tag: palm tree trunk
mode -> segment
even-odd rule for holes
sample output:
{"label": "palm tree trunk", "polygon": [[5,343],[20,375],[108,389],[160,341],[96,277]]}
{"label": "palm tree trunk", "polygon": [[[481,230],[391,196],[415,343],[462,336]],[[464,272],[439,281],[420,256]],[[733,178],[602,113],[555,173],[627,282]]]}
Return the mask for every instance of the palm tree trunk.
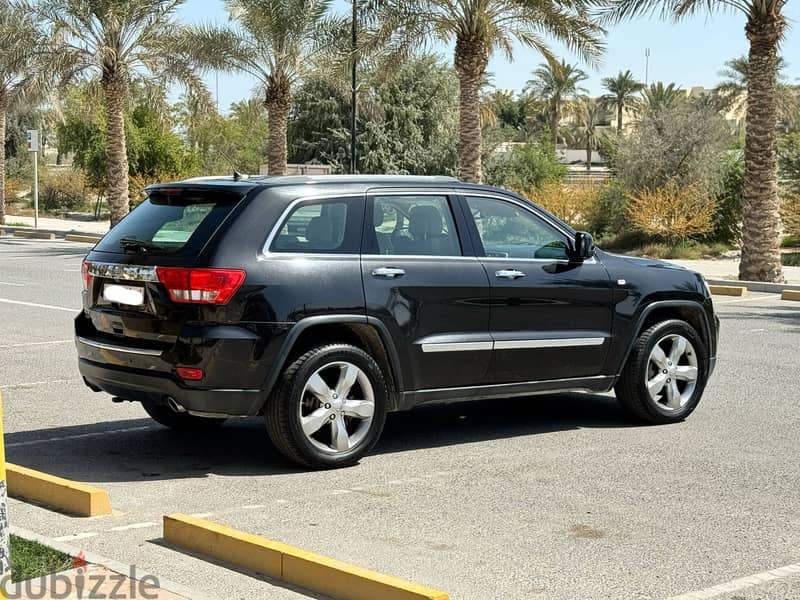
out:
{"label": "palm tree trunk", "polygon": [[467,182],[480,183],[482,178],[481,149],[482,139],[480,112],[480,83],[488,62],[488,53],[484,42],[481,38],[459,37],[456,41],[454,64],[459,78],[460,93],[459,102],[459,174],[462,180]]}
{"label": "palm tree trunk", "polygon": [[592,149],[592,144],[591,140],[587,135],[586,150],[586,168],[587,172],[591,172]]}
{"label": "palm tree trunk", "polygon": [[287,175],[287,137],[288,119],[291,102],[291,88],[288,80],[280,80],[270,84],[266,94],[265,105],[268,111],[268,175]]}
{"label": "palm tree trunk", "polygon": [[111,216],[111,227],[115,226],[129,211],[129,170],[124,123],[124,114],[127,95],[127,83],[122,75],[105,72],[101,80],[106,113],[106,145],[107,155],[106,178],[106,190]]}
{"label": "palm tree trunk", "polygon": [[776,108],[777,50],[785,24],[781,17],[772,17],[759,20],[751,19],[745,28],[750,41],[748,79],[748,97],[746,113],[745,168],[743,192],[743,207],[742,250],[739,274],[741,280],[773,282],[783,281],[779,244],[780,224],[777,178],[777,157],[776,142],[777,112]]}
{"label": "palm tree trunk", "polygon": [[622,130],[622,122],[623,116],[624,104],[622,100],[617,100],[617,132],[621,134]]}
{"label": "palm tree trunk", "polygon": [[5,224],[5,145],[6,123],[6,119],[8,103],[4,92],[0,92],[0,225]]}
{"label": "palm tree trunk", "polygon": [[550,127],[551,129],[551,139],[554,149],[556,149],[558,142],[558,127],[560,119],[560,107],[558,102],[554,101],[552,106]]}

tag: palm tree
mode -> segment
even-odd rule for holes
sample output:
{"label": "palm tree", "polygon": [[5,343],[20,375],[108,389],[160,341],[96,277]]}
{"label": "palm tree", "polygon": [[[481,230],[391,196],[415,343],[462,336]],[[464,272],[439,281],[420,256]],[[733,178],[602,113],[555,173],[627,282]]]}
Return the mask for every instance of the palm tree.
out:
{"label": "palm tree", "polygon": [[558,144],[558,130],[561,119],[563,105],[574,100],[588,92],[578,84],[589,78],[586,73],[575,65],[570,64],[563,60],[559,61],[553,61],[542,64],[533,71],[534,78],[528,81],[523,89],[539,100],[547,103],[550,120],[551,140],[554,147]]}
{"label": "palm tree", "polygon": [[624,108],[635,100],[635,95],[643,91],[646,86],[642,83],[635,79],[630,70],[624,72],[620,71],[616,77],[607,77],[602,79],[602,86],[610,93],[603,97],[605,102],[616,107],[617,123],[617,132],[621,134],[622,130]]}
{"label": "palm tree", "polygon": [[592,152],[600,146],[600,131],[599,127],[607,118],[607,111],[603,102],[590,98],[584,98],[575,104],[573,111],[578,140],[582,143],[586,151],[586,170],[591,171]]}
{"label": "palm tree", "polygon": [[[738,112],[746,107],[748,75],[748,56],[741,56],[725,62],[725,68],[718,73],[723,79],[714,89],[714,95],[717,100],[718,109],[726,111],[731,110]],[[784,74],[788,66],[784,58],[779,56],[777,60],[776,96],[777,100],[777,114],[780,121],[793,121],[797,110],[797,99],[792,89],[787,83]]]}
{"label": "palm tree", "polygon": [[608,20],[617,21],[648,13],[656,13],[664,18],[679,19],[705,11],[712,12],[734,10],[742,12],[746,19],[745,32],[749,43],[747,79],[747,104],[745,122],[745,173],[743,191],[742,251],[738,277],[743,280],[778,282],[784,280],[779,246],[780,232],[777,162],[777,115],[778,51],[787,27],[787,20],[783,11],[789,0],[607,0],[602,10]]}
{"label": "palm tree", "polygon": [[51,69],[60,76],[62,84],[83,77],[99,77],[106,122],[105,140],[106,148],[106,192],[111,214],[111,226],[116,225],[129,211],[129,170],[124,122],[131,83],[134,79],[144,77],[166,81],[177,80],[198,87],[202,86],[188,62],[172,49],[172,42],[181,29],[174,20],[175,9],[185,0],[137,0],[115,1],[87,0],[38,0],[35,5],[43,21],[53,27],[54,43],[48,57]]}
{"label": "palm tree", "polygon": [[14,107],[29,103],[31,98],[42,95],[45,79],[39,75],[43,72],[37,65],[39,51],[46,43],[46,39],[33,14],[17,3],[0,5],[0,224],[5,223],[5,144],[7,115]]}
{"label": "palm tree", "polygon": [[683,89],[674,83],[664,84],[661,80],[650,85],[643,89],[641,102],[639,105],[639,112],[653,112],[673,108],[682,102],[686,100],[687,96]]}
{"label": "palm tree", "polygon": [[570,49],[578,52],[584,60],[593,63],[602,54],[604,29],[589,15],[590,0],[465,0],[443,2],[439,0],[386,0],[378,27],[378,37],[390,38],[390,48],[408,52],[433,42],[448,43],[455,42],[454,64],[459,80],[459,150],[460,176],[466,181],[477,182],[481,181],[481,147],[480,84],[489,60],[496,50],[502,51],[510,61],[513,57],[513,41],[516,40],[540,53],[550,61],[555,61],[544,39],[550,37],[565,44]]}
{"label": "palm tree", "polygon": [[226,6],[231,18],[238,21],[239,27],[201,25],[189,27],[179,46],[206,68],[247,73],[259,82],[263,104],[267,108],[269,125],[268,142],[268,166],[270,175],[284,175],[287,170],[287,131],[293,88],[313,59],[316,52],[323,48],[330,32],[341,29],[341,22],[334,20],[328,15],[332,0],[226,0]]}

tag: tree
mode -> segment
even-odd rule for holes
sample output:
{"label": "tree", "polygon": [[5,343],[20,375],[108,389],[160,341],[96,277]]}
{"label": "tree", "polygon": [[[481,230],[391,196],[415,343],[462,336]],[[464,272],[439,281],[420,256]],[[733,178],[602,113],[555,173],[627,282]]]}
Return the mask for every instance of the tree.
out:
{"label": "tree", "polygon": [[591,171],[592,152],[601,146],[599,125],[607,118],[606,110],[602,102],[589,98],[584,98],[575,105],[573,112],[576,127],[579,139],[586,151],[586,170]]}
{"label": "tree", "polygon": [[638,105],[639,114],[667,109],[671,109],[686,101],[687,96],[680,87],[673,83],[664,84],[664,82],[659,81],[649,85],[643,89],[641,102]]}
{"label": "tree", "polygon": [[[725,68],[718,73],[723,79],[714,89],[714,94],[717,100],[720,110],[734,110],[738,111],[747,106],[748,56],[741,56],[725,62]],[[798,105],[794,92],[785,79],[785,72],[788,66],[785,60],[779,56],[776,65],[777,72],[776,85],[777,111],[779,120],[790,122],[794,120]]]}
{"label": "tree", "polygon": [[558,143],[558,130],[562,115],[562,108],[565,103],[576,100],[580,96],[588,92],[578,85],[588,78],[587,74],[575,65],[570,64],[563,60],[559,61],[554,60],[542,64],[533,71],[534,78],[526,83],[524,90],[530,92],[533,96],[547,104],[550,119],[551,141],[554,148]]}
{"label": "tree", "polygon": [[326,40],[330,41],[330,33],[339,29],[341,24],[328,16],[331,0],[226,0],[226,6],[231,19],[238,21],[238,27],[203,25],[190,26],[178,44],[187,55],[198,59],[205,68],[248,73],[259,82],[264,105],[267,109],[269,122],[268,145],[268,166],[270,175],[284,175],[287,169],[287,130],[293,90],[318,50],[324,48]]}
{"label": "tree", "polygon": [[25,100],[38,95],[43,91],[44,80],[41,76],[41,70],[38,66],[39,51],[46,43],[46,38],[33,14],[17,3],[4,3],[0,8],[0,224],[5,223],[6,125],[8,112]]}
{"label": "tree", "polygon": [[512,189],[528,194],[532,188],[537,188],[548,182],[560,182],[566,177],[568,169],[565,165],[560,163],[553,147],[549,145],[549,141],[538,141],[540,142],[514,144],[508,152],[502,153],[494,152],[487,164],[487,180],[489,184]]}
{"label": "tree", "polygon": [[175,80],[199,87],[203,84],[196,78],[190,63],[173,50],[172,44],[180,29],[174,19],[175,10],[185,0],[38,0],[36,5],[41,18],[52,27],[55,43],[50,46],[48,60],[52,70],[60,75],[63,84],[85,76],[99,76],[105,113],[106,187],[113,227],[129,212],[129,171],[125,125],[125,115],[132,78],[140,76],[163,81]]}
{"label": "tree", "polygon": [[609,105],[616,106],[617,124],[617,132],[621,134],[623,125],[623,116],[625,108],[633,102],[637,95],[644,90],[646,86],[642,83],[636,80],[629,69],[624,72],[620,71],[616,77],[607,77],[602,79],[602,86],[610,93],[602,98]]}
{"label": "tree", "polygon": [[747,89],[747,104],[745,122],[745,174],[743,196],[742,254],[739,269],[739,279],[746,280],[779,282],[784,280],[779,245],[780,229],[777,165],[778,51],[787,27],[787,20],[783,12],[788,0],[607,0],[602,10],[607,18],[615,22],[645,13],[656,13],[665,18],[679,19],[705,11],[711,12],[737,10],[746,16],[745,34],[749,42]]}
{"label": "tree", "polygon": [[588,9],[592,2],[585,0],[478,0],[455,2],[442,2],[438,0],[386,0],[378,27],[378,37],[390,37],[389,46],[392,51],[408,52],[413,48],[433,42],[455,43],[454,64],[459,80],[459,152],[460,176],[466,181],[477,182],[481,181],[481,151],[480,86],[490,58],[496,50],[502,51],[509,59],[513,59],[513,40],[539,51],[549,60],[554,60],[543,37],[551,37],[577,52],[587,61],[594,62],[602,52],[603,44],[600,37],[605,31],[592,19]]}

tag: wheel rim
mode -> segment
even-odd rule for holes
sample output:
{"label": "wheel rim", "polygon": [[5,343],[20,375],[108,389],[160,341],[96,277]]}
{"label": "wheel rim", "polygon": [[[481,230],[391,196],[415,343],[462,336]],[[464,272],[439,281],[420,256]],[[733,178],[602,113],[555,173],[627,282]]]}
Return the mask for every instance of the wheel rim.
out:
{"label": "wheel rim", "polygon": [[331,454],[338,454],[346,452],[358,446],[366,436],[374,417],[375,406],[374,391],[371,383],[365,372],[350,362],[338,361],[326,364],[311,375],[305,385],[302,393],[299,411],[301,429],[309,442],[321,451]]}
{"label": "wheel rim", "polygon": [[669,411],[680,410],[689,402],[697,386],[698,372],[698,361],[695,349],[689,340],[682,335],[672,334],[661,338],[651,351],[646,370],[646,385],[650,399],[662,409]]}

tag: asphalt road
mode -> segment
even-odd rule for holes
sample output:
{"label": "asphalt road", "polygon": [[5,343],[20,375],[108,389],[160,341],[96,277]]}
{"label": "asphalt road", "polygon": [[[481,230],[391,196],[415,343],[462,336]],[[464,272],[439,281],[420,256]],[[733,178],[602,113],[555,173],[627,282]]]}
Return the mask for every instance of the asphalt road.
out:
{"label": "asphalt road", "polygon": [[[329,472],[302,472],[285,463],[270,446],[259,419],[231,422],[211,438],[182,437],[152,423],[137,404],[113,405],[107,395],[90,392],[78,378],[70,323],[79,306],[80,262],[87,245],[0,238],[0,389],[4,397],[7,454],[9,461],[109,489],[116,515],[79,520],[14,500],[10,506],[11,523],[155,573],[216,598],[302,598],[296,591],[192,557],[161,543],[161,515],[173,512],[199,514],[231,526],[445,590],[456,600],[517,599],[651,599],[678,596],[800,562],[800,359],[800,304],[779,300],[775,295],[753,294],[743,299],[717,298],[722,327],[719,367],[697,411],[683,424],[657,427],[633,426],[622,417],[612,396],[570,394],[425,408],[391,416],[378,448],[357,467]],[[738,583],[714,596],[728,600],[800,599],[800,573],[747,588]]]}

